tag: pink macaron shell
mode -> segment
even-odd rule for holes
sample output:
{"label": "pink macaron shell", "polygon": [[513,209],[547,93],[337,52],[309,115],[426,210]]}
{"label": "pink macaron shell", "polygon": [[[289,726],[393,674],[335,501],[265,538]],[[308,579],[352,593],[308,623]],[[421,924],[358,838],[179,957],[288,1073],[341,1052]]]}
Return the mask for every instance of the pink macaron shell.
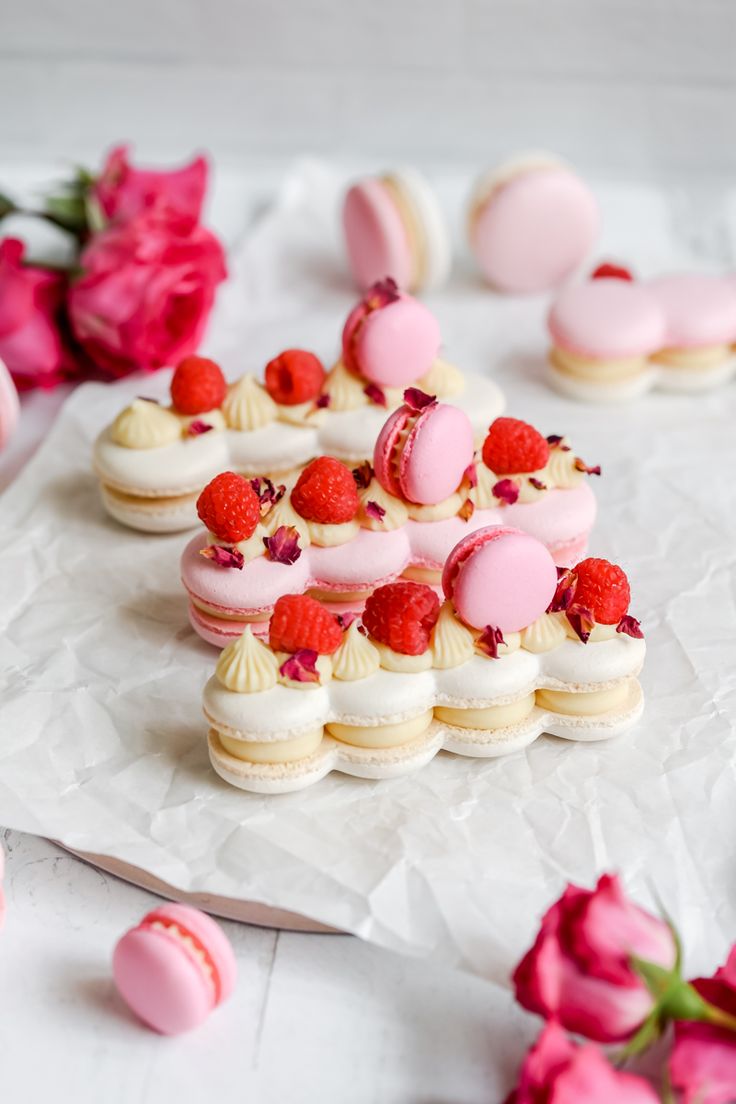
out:
{"label": "pink macaron shell", "polygon": [[[140,925],[126,933],[117,944],[113,957],[113,972],[117,988],[126,1002],[144,1023],[162,1034],[173,1035],[192,1029],[202,1023],[217,1004],[232,992],[237,970],[233,952],[224,934],[214,922],[199,911],[183,905],[165,905],[146,916]],[[216,969],[220,986],[218,994],[214,981],[207,975],[200,962],[177,937],[151,927],[155,921],[178,926],[204,946]]]}
{"label": "pink macaron shell", "polygon": [[462,480],[463,474],[472,461],[474,452],[474,437],[473,428],[466,414],[456,407],[438,403],[425,408],[419,415],[406,440],[399,460],[399,479],[403,496],[413,503],[429,505],[441,502],[456,491]]}
{"label": "pink macaron shell", "polygon": [[443,589],[450,596],[459,615],[470,626],[479,629],[492,626],[504,632],[519,631],[531,624],[546,611],[555,592],[557,581],[557,571],[550,553],[540,542],[520,531],[504,527],[482,529],[462,540],[449,557],[443,575]]}
{"label": "pink macaron shell", "polygon": [[19,417],[20,407],[18,393],[10,374],[4,364],[0,360],[0,449],[4,448],[15,431]]}
{"label": "pink macaron shell", "polygon": [[307,556],[302,555],[292,564],[277,563],[263,556],[258,557],[240,570],[222,568],[199,553],[208,545],[206,535],[201,531],[186,546],[182,555],[180,567],[182,581],[190,596],[219,609],[225,614],[252,614],[271,609],[280,596],[289,593],[300,593],[308,586],[310,575]]}
{"label": "pink macaron shell", "polygon": [[400,287],[408,289],[412,280],[414,268],[410,241],[400,213],[389,191],[380,180],[368,178],[353,185],[346,194],[343,209],[343,226],[349,263],[355,281],[360,288],[365,289],[388,275],[392,276]]}
{"label": "pink macaron shell", "polygon": [[666,332],[664,341],[666,346],[683,348],[736,343],[736,284],[722,277],[703,274],[673,274],[648,281],[647,286],[663,310],[666,320]]}
{"label": "pink macaron shell", "polygon": [[599,229],[599,213],[596,201],[587,185],[575,174],[564,167],[551,165],[519,172],[493,189],[487,201],[477,213],[471,229],[471,245],[486,279],[499,289],[512,293],[528,294],[547,290],[558,285],[579,267],[591,250]]}
{"label": "pink macaron shell", "polygon": [[406,426],[411,416],[411,412],[406,406],[402,406],[392,413],[385,422],[376,440],[373,457],[373,466],[375,477],[385,490],[396,497],[401,497],[402,492],[394,460],[394,452],[400,435]]}
{"label": "pink macaron shell", "polygon": [[355,337],[353,349],[354,360],[362,376],[381,387],[406,387],[415,382],[428,371],[438,354],[441,342],[439,323],[430,310],[416,299],[403,294],[399,299],[367,314]]}
{"label": "pink macaron shell", "polygon": [[643,284],[612,278],[601,278],[570,286],[562,290],[551,307],[548,318],[548,326],[553,342],[559,347],[572,353],[597,359],[611,359],[647,356],[665,346],[666,316],[655,295]]}

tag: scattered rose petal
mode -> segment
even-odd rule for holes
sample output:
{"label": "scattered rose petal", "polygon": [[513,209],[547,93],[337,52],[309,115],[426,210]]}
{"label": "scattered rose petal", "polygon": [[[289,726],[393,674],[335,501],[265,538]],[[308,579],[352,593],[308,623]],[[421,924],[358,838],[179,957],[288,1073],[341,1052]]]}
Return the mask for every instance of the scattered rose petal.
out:
{"label": "scattered rose petal", "polygon": [[349,611],[347,612],[335,615],[335,619],[343,632],[347,630],[354,621],[358,619],[358,614],[354,612]]}
{"label": "scattered rose petal", "polygon": [[548,444],[553,447],[560,445],[563,439],[562,435],[548,435],[546,438]]}
{"label": "scattered rose petal", "polygon": [[204,557],[213,561],[217,566],[242,570],[244,566],[244,555],[237,549],[219,545],[210,545],[200,550],[200,554]]}
{"label": "scattered rose petal", "polygon": [[604,278],[612,278],[632,282],[634,277],[628,268],[608,262],[603,262],[592,272],[591,277],[592,280]]}
{"label": "scattered rose petal", "polygon": [[315,404],[316,409],[324,409],[329,407],[331,402],[331,396],[327,393],[323,393],[316,399]]}
{"label": "scattered rose petal", "polygon": [[384,391],[377,385],[373,383],[370,383],[364,387],[364,393],[372,403],[383,407],[387,407],[387,401]]}
{"label": "scattered rose petal", "polygon": [[591,612],[583,607],[573,603],[568,609],[566,615],[569,623],[583,644],[586,644],[595,625],[595,621]]}
{"label": "scattered rose petal", "polygon": [[315,665],[319,655],[314,649],[300,649],[285,660],[279,667],[279,672],[283,677],[295,682],[320,682],[320,677]]}
{"label": "scattered rose petal", "polygon": [[577,457],[576,456],[574,465],[575,469],[588,475],[592,475],[601,476],[601,467],[598,465],[591,467],[587,466],[581,458]]}
{"label": "scattered rose petal", "polygon": [[302,551],[299,544],[299,531],[293,526],[282,525],[277,528],[272,536],[263,538],[263,543],[269,557],[273,562],[290,565],[298,560]]}
{"label": "scattered rose petal", "polygon": [[436,396],[432,396],[415,387],[410,387],[405,390],[403,394],[404,403],[414,412],[418,412],[436,403],[437,400]]}
{"label": "scattered rose petal", "polygon": [[261,514],[262,516],[269,512],[280,500],[285,493],[286,489],[285,485],[281,484],[277,486],[267,477],[257,477],[250,480],[251,487],[259,498]]}
{"label": "scattered rose petal", "polygon": [[535,489],[539,491],[543,491],[547,489],[547,485],[540,480],[534,477],[529,477],[528,481],[531,486]]}
{"label": "scattered rose petal", "polygon": [[358,467],[352,470],[353,477],[357,487],[360,490],[368,487],[373,477],[373,468],[369,462],[365,461]]}
{"label": "scattered rose petal", "polygon": [[476,462],[471,462],[465,470],[463,476],[463,480],[468,482],[469,487],[472,489],[477,487],[478,482]]}
{"label": "scattered rose petal", "polygon": [[499,658],[498,653],[499,646],[505,644],[505,642],[502,632],[499,628],[490,625],[485,628],[475,644],[491,658],[495,659]]}
{"label": "scattered rose petal", "polygon": [[556,590],[547,611],[548,613],[561,612],[567,611],[571,606],[573,602],[577,581],[577,577],[572,570],[565,568],[557,568],[558,580]]}
{"label": "scattered rose petal", "polygon": [[143,395],[139,395],[135,398],[140,401],[151,403],[157,405],[161,405],[159,400],[148,396]]}
{"label": "scattered rose petal", "polygon": [[644,635],[641,629],[640,623],[637,619],[630,615],[624,615],[618,623],[616,631],[638,639],[643,639]]}
{"label": "scattered rose petal", "polygon": [[386,510],[374,501],[370,500],[365,503],[365,512],[368,517],[381,522],[385,516]]}
{"label": "scattered rose petal", "polygon": [[187,435],[192,436],[197,436],[205,434],[213,430],[213,426],[201,420],[195,419],[189,425],[187,429]]}
{"label": "scattered rose petal", "polygon": [[373,284],[367,293],[364,300],[365,304],[370,310],[379,309],[400,298],[400,294],[398,286],[395,280],[391,276],[386,278]]}
{"label": "scattered rose petal", "polygon": [[458,516],[465,521],[469,521],[473,515],[475,508],[475,506],[471,499],[467,498],[458,511]]}
{"label": "scattered rose petal", "polygon": [[492,494],[498,499],[508,505],[512,505],[518,500],[519,494],[519,489],[512,479],[502,479],[495,484],[492,489]]}

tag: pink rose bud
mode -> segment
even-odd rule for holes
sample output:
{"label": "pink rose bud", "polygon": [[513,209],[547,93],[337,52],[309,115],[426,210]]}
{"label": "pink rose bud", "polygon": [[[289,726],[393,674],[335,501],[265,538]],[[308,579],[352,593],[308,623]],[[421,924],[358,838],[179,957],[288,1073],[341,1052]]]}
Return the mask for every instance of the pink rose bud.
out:
{"label": "pink rose bud", "polygon": [[60,273],[23,263],[25,246],[19,239],[5,238],[0,243],[0,359],[5,363],[20,391],[35,387],[51,388],[64,379],[65,358],[61,340],[56,324],[56,317],[63,297],[65,281]]}
{"label": "pink rose bud", "polygon": [[556,1018],[568,1030],[600,1042],[625,1041],[640,1027],[654,1007],[654,998],[630,962],[633,956],[669,970],[674,967],[677,955],[674,937],[666,924],[633,904],[626,896],[616,876],[603,874],[593,892],[569,885],[563,895],[544,915],[535,943],[517,967],[513,977],[517,998],[524,1007],[547,1018]]}
{"label": "pink rose bud", "polygon": [[208,165],[204,157],[199,157],[180,169],[166,171],[136,169],[128,162],[128,148],[120,145],[111,151],[100,175],[92,187],[92,193],[107,221],[126,222],[152,209],[172,223],[181,233],[189,233],[199,221],[207,185]]}
{"label": "pink rose bud", "polygon": [[640,1077],[614,1069],[600,1050],[593,1045],[575,1046],[559,1025],[551,1021],[545,1027],[537,1041],[527,1054],[521,1069],[517,1087],[505,1104],[609,1104],[658,1104],[659,1098],[649,1084]]}
{"label": "pink rose bud", "polygon": [[[706,1023],[680,1023],[675,1025],[675,1040],[669,1063],[669,1071],[672,1087],[679,1093],[678,1100],[683,1104],[729,1104],[736,1099],[736,1031]],[[736,1018],[736,945],[734,945],[725,966],[717,970],[713,978],[695,980],[693,984],[698,993],[711,1005]]]}

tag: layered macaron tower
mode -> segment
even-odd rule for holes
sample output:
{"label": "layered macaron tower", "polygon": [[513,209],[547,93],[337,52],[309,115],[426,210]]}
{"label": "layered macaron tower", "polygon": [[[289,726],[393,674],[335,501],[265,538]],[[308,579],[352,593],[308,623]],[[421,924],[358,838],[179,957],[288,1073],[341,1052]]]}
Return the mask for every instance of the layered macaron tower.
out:
{"label": "layered macaron tower", "polygon": [[308,592],[341,612],[357,612],[374,589],[402,575],[439,587],[445,560],[456,543],[470,532],[507,519],[540,537],[557,563],[571,564],[583,554],[595,514],[595,497],[584,481],[587,469],[561,437],[549,444],[534,428],[510,419],[495,420],[483,447],[483,459],[474,462],[474,431],[465,413],[416,389],[406,389],[404,404],[388,418],[376,442],[373,461],[351,470],[333,457],[320,457],[308,464],[290,489],[267,480],[249,481],[236,473],[222,473],[204,489],[197,507],[207,530],[189,543],[182,556],[181,575],[190,600],[190,619],[195,630],[207,641],[222,648],[249,624],[262,635],[277,599],[286,594]]}
{"label": "layered macaron tower", "polygon": [[552,381],[556,388],[569,396],[587,401],[614,401],[633,398],[654,388],[692,393],[709,389],[732,377],[736,371],[736,284],[729,278],[698,274],[678,274],[636,283],[623,268],[618,273],[564,288],[551,307],[548,322],[552,345],[549,360]]}
{"label": "layered macaron tower", "polygon": [[602,559],[586,559],[572,569],[560,571],[542,544],[518,530],[503,526],[482,529],[464,538],[449,555],[443,578],[443,601],[429,585],[403,579],[380,587],[367,600],[362,620],[337,617],[308,595],[288,595],[277,601],[267,641],[258,639],[249,627],[223,651],[204,692],[203,707],[209,730],[209,755],[217,774],[237,787],[264,793],[286,792],[310,785],[334,770],[372,779],[396,777],[422,767],[442,749],[471,757],[492,758],[525,747],[544,732],[582,741],[604,739],[624,731],[639,718],[644,702],[637,677],[646,652],[639,623],[629,614],[630,589],[624,570]]}
{"label": "layered macaron tower", "polygon": [[436,318],[421,302],[399,292],[391,279],[373,287],[350,314],[343,330],[341,358],[328,374],[313,352],[290,348],[266,364],[263,383],[249,373],[228,386],[218,365],[206,358],[190,357],[177,367],[171,380],[171,406],[140,398],[128,405],[98,437],[94,447],[94,465],[107,511],[122,523],[148,532],[171,532],[197,525],[196,502],[200,490],[218,472],[229,469],[250,477],[265,475],[278,480],[299,469],[312,458],[327,453],[350,465],[369,459],[388,410],[400,405],[404,389],[421,381],[422,386],[468,414],[478,439],[504,405],[499,388],[489,379],[466,375],[439,357],[440,331]]}

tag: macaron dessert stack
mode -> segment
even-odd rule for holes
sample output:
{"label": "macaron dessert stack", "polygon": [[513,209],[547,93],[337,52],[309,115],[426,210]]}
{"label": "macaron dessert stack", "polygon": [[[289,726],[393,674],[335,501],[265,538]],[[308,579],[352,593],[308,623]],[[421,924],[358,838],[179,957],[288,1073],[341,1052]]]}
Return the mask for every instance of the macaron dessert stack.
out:
{"label": "macaron dessert stack", "polygon": [[306,466],[291,487],[266,480],[249,480],[233,472],[219,474],[205,489],[198,502],[199,515],[207,530],[191,541],[182,555],[181,576],[190,599],[190,620],[198,634],[220,648],[241,634],[247,624],[262,635],[277,599],[286,594],[308,592],[340,613],[360,611],[371,591],[401,575],[439,587],[446,558],[457,542],[469,533],[507,518],[543,539],[556,562],[569,565],[582,556],[596,511],[595,497],[583,481],[588,470],[560,437],[551,445],[533,428],[506,418],[495,421],[482,449],[500,472],[495,475],[483,460],[474,463],[474,431],[465,413],[410,387],[403,405],[388,418],[376,442],[373,461],[352,470],[333,457],[319,457]]}
{"label": "macaron dessert stack", "polygon": [[95,442],[93,460],[107,512],[127,526],[149,532],[175,532],[197,525],[196,500],[205,483],[227,468],[249,477],[265,475],[277,480],[286,478],[313,458],[325,453],[352,465],[369,459],[387,412],[401,404],[404,388],[418,384],[467,413],[479,441],[488,423],[501,412],[504,404],[499,388],[489,379],[467,376],[439,357],[440,335],[438,322],[428,309],[387,280],[373,288],[351,312],[343,329],[341,358],[328,373],[313,352],[290,348],[266,364],[263,383],[248,373],[228,386],[218,365],[204,357],[189,357],[177,367],[171,380],[171,406],[137,397],[102,431]]}
{"label": "macaron dessert stack", "polygon": [[558,571],[544,545],[518,530],[498,525],[477,531],[464,538],[449,555],[443,575],[443,600],[428,585],[404,579],[379,587],[367,600],[362,619],[337,617],[308,595],[288,595],[277,600],[266,643],[248,627],[222,653],[204,692],[203,707],[209,726],[209,757],[218,774],[236,787],[266,794],[308,787],[333,769],[366,778],[388,778],[417,770],[443,749],[474,757],[495,757],[525,746],[547,731],[573,740],[596,740],[616,735],[638,720],[644,702],[637,678],[646,650],[638,622],[629,615],[630,588],[623,569],[602,559],[585,559],[573,569]]}
{"label": "macaron dessert stack", "polygon": [[350,187],[344,198],[342,218],[347,257],[354,280],[359,288],[367,289],[390,272],[401,289],[413,293],[438,287],[446,280],[451,264],[451,245],[444,217],[432,188],[420,173],[411,168],[403,168],[380,176],[361,179]]}
{"label": "macaron dessert stack", "polygon": [[676,274],[642,282],[633,281],[625,269],[617,276],[605,276],[565,288],[553,303],[547,321],[552,344],[549,360],[551,382],[561,393],[585,401],[609,402],[634,398],[654,388],[695,393],[718,385],[736,374],[736,284],[729,278],[698,274]]}

